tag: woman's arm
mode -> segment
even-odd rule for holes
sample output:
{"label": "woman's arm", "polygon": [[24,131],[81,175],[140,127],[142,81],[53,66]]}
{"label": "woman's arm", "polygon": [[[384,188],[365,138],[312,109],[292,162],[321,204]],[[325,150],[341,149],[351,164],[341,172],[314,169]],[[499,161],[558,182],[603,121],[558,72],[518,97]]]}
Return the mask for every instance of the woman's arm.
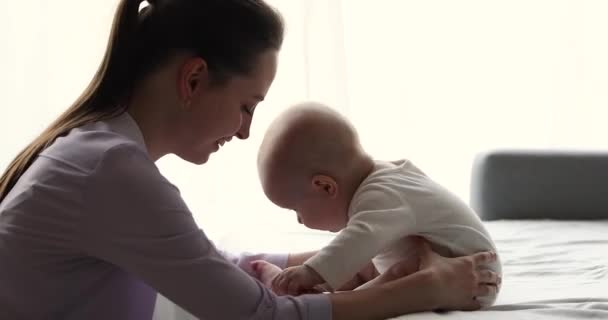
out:
{"label": "woman's arm", "polygon": [[475,310],[481,306],[475,297],[490,294],[495,294],[500,278],[494,273],[486,274],[482,272],[479,267],[496,261],[496,254],[487,252],[456,258],[444,258],[431,251],[428,243],[424,242],[421,245],[420,265],[422,270],[408,276],[403,277],[403,272],[410,272],[409,267],[398,263],[381,276],[384,283],[380,282],[378,286],[368,289],[334,294],[330,295],[332,303],[332,315],[334,320],[384,319],[404,314],[442,309],[443,310]]}
{"label": "woman's arm", "polygon": [[424,311],[434,310],[437,304],[430,293],[433,281],[432,276],[429,272],[419,272],[412,275],[372,288],[361,290],[335,293],[330,295],[332,306],[332,319],[337,320],[359,320],[385,319],[400,315]]}
{"label": "woman's arm", "polygon": [[[375,287],[367,288],[354,292],[343,292],[327,295],[331,298],[333,319],[385,319],[389,317],[416,312],[443,309],[471,310],[480,307],[473,297],[494,292],[501,279],[494,273],[488,278],[478,270],[480,266],[496,261],[496,255],[489,253],[480,253],[475,255],[457,258],[444,258],[432,251],[427,241],[418,237],[411,237],[417,242],[416,261],[404,260],[394,265],[374,280]],[[377,276],[377,272],[371,263],[360,274],[372,273],[363,283]],[[292,256],[299,257],[298,261],[304,260],[315,252],[308,252]],[[423,270],[417,272],[419,268]]]}

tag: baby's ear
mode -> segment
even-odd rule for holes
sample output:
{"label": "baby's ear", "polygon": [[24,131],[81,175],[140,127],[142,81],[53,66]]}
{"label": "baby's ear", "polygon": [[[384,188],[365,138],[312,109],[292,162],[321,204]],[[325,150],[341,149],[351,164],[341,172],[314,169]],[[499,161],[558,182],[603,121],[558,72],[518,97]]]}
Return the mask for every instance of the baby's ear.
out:
{"label": "baby's ear", "polygon": [[336,181],[331,177],[324,175],[315,175],[312,179],[312,185],[314,190],[320,192],[333,198],[337,196],[338,192],[338,185]]}

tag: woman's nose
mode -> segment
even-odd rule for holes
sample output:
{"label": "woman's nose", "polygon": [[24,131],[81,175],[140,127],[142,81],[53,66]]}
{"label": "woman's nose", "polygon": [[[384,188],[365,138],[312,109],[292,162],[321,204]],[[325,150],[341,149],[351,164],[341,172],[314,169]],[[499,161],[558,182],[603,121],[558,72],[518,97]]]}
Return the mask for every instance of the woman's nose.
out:
{"label": "woman's nose", "polygon": [[242,120],[241,126],[239,130],[236,135],[239,139],[243,140],[247,139],[250,135],[250,129],[252,118],[250,117],[245,116]]}
{"label": "woman's nose", "polygon": [[297,220],[299,224],[303,224],[302,220],[298,215]]}

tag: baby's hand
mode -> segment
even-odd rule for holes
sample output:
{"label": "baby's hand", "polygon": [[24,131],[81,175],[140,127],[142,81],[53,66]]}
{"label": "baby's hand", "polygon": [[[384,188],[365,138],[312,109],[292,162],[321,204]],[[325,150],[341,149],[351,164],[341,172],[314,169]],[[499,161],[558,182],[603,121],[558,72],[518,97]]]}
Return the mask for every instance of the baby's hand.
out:
{"label": "baby's hand", "polygon": [[284,270],[272,280],[272,288],[275,293],[279,295],[294,295],[294,296],[309,292],[314,291],[316,286],[325,283],[324,279],[313,269],[305,265],[301,265],[288,268]]}

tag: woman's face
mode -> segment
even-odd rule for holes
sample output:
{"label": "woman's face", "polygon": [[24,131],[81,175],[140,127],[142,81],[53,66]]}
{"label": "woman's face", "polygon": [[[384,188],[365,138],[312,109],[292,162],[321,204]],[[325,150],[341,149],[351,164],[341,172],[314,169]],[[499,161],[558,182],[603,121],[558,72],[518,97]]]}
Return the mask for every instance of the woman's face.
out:
{"label": "woman's face", "polygon": [[264,99],[275,77],[277,66],[277,51],[269,50],[259,56],[255,68],[249,75],[232,77],[226,84],[219,86],[208,86],[199,88],[193,96],[186,119],[181,121],[175,154],[187,161],[198,164],[206,163],[210,154],[217,151],[234,137],[246,140],[249,136],[249,132],[252,119],[257,104]]}

